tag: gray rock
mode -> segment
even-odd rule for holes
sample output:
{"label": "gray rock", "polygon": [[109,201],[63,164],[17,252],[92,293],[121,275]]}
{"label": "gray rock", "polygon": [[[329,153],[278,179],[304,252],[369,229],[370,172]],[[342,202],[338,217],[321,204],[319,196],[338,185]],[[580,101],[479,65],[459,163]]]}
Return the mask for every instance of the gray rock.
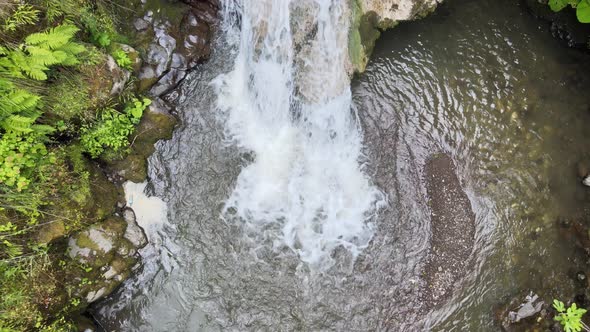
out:
{"label": "gray rock", "polygon": [[142,18],[137,18],[134,22],[134,26],[137,31],[143,31],[147,30],[150,26],[150,23],[145,20]]}
{"label": "gray rock", "polygon": [[166,51],[169,57],[170,57],[176,48],[176,40],[167,32],[170,27],[170,23],[166,22],[165,23],[155,24],[154,27],[155,38],[159,45],[163,47]]}
{"label": "gray rock", "polygon": [[180,54],[174,52],[172,59],[169,72],[164,75],[152,88],[150,92],[153,96],[160,96],[170,90],[174,88],[186,77],[188,66],[187,62],[184,56]]}
{"label": "gray rock", "polygon": [[92,303],[98,300],[104,296],[106,291],[107,290],[103,287],[96,291],[92,291],[87,294],[86,299],[88,303]]}
{"label": "gray rock", "polygon": [[147,53],[146,57],[144,60],[145,64],[151,68],[151,71],[146,71],[145,72],[143,68],[139,78],[153,78],[151,77],[142,77],[142,75],[146,75],[148,73],[152,73],[153,77],[159,78],[168,70],[171,59],[171,54],[168,53],[167,49],[160,45],[152,43],[149,47]]}
{"label": "gray rock", "polygon": [[113,80],[113,84],[110,93],[111,97],[120,94],[123,90],[126,84],[129,80],[131,76],[130,72],[119,67],[113,57],[109,55],[107,59],[107,67],[111,74]]}
{"label": "gray rock", "polygon": [[123,213],[124,218],[127,223],[127,227],[125,232],[124,237],[128,240],[137,248],[142,248],[146,246],[148,242],[147,236],[142,228],[137,223],[135,214],[133,210],[127,207]]}
{"label": "gray rock", "polygon": [[517,323],[524,319],[535,315],[541,311],[543,307],[544,303],[537,295],[531,292],[530,294],[525,297],[525,301],[519,306],[518,310],[514,311],[510,311],[508,314],[508,318],[511,323]]}

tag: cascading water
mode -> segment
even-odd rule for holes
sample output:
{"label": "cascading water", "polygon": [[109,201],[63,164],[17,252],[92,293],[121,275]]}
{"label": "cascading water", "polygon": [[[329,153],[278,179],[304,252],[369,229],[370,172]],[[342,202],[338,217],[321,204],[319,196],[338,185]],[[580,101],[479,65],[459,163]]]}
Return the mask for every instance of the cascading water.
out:
{"label": "cascading water", "polygon": [[[214,82],[218,96],[217,106],[221,111],[227,137],[241,148],[254,154],[254,161],[243,168],[236,182],[235,187],[225,206],[224,217],[242,221],[251,240],[279,247],[286,245],[297,252],[301,260],[315,267],[329,267],[331,261],[330,254],[339,246],[346,248],[355,256],[368,244],[375,230],[371,219],[385,200],[381,192],[370,183],[361,163],[362,138],[355,112],[352,108],[349,71],[350,65],[347,51],[350,14],[347,0],[327,0],[303,1],[272,0],[244,1],[226,0],[223,5],[224,27],[229,40],[234,40],[237,53],[233,71],[218,77]],[[302,21],[308,24],[293,24]]]}

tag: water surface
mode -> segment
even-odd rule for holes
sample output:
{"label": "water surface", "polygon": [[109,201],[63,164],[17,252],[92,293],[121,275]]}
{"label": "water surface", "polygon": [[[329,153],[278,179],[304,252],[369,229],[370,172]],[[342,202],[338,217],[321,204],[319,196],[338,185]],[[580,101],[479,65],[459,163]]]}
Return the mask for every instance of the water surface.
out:
{"label": "water surface", "polygon": [[[232,69],[235,52],[224,44],[217,45],[213,59],[187,78],[181,90],[179,113],[183,123],[170,142],[160,142],[150,163],[151,191],[168,203],[169,225],[151,236],[155,244],[143,250],[145,268],[96,310],[97,318],[107,329],[140,331],[291,330],[394,330],[495,331],[494,307],[519,293],[532,289],[548,301],[554,297],[570,297],[577,292],[572,278],[584,262],[572,243],[563,240],[557,220],[583,219],[589,196],[576,175],[577,163],[590,160],[590,152],[585,145],[585,124],[590,123],[590,94],[582,92],[590,85],[589,56],[562,47],[550,35],[545,26],[528,15],[516,2],[505,0],[480,0],[476,1],[450,1],[429,18],[400,25],[380,38],[368,70],[353,81],[352,94],[363,131],[368,176],[388,196],[388,207],[380,211],[371,243],[354,262],[348,250],[337,249],[330,254],[335,264],[321,273],[304,263],[292,248],[254,241],[242,224],[220,219],[226,199],[230,197],[243,165],[251,164],[254,155],[237,148],[228,141],[216,110],[216,94],[209,82]],[[430,226],[426,191],[422,171],[427,157],[440,152],[451,154],[476,215],[475,265],[446,304],[429,312],[421,312],[420,290],[424,285],[422,273],[429,248]]]}

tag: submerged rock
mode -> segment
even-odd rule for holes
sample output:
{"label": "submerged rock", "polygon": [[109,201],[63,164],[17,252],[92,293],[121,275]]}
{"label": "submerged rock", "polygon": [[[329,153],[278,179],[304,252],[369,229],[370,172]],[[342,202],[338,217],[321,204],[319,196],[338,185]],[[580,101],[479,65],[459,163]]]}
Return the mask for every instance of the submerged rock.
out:
{"label": "submerged rock", "polygon": [[552,324],[551,320],[547,320],[545,316],[548,314],[545,309],[547,307],[545,302],[532,292],[529,292],[526,296],[520,295],[513,298],[506,304],[500,307],[496,312],[496,319],[500,324],[504,331],[545,330],[547,324]]}
{"label": "submerged rock", "polygon": [[424,173],[431,212],[431,251],[425,269],[425,278],[426,286],[423,292],[422,301],[425,305],[424,309],[428,310],[444,303],[458,286],[460,281],[465,277],[472,264],[471,254],[475,239],[475,218],[470,201],[463,189],[456,173],[455,166],[449,155],[439,154],[430,158],[427,162]]}

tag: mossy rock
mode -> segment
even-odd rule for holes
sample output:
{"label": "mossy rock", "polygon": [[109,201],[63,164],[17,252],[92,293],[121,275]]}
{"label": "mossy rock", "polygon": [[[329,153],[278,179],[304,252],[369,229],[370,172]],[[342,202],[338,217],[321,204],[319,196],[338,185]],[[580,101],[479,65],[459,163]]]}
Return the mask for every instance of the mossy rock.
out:
{"label": "mossy rock", "polygon": [[152,105],[147,109],[138,126],[130,138],[132,142],[130,154],[120,160],[107,160],[109,170],[126,180],[134,182],[143,182],[147,177],[147,159],[155,150],[154,144],[161,139],[171,139],[174,128],[177,122],[176,118],[169,113],[162,101],[157,99],[153,101]]}
{"label": "mossy rock", "polygon": [[353,13],[353,20],[349,34],[349,53],[354,71],[360,73],[365,71],[369,58],[373,51],[376,42],[380,36],[380,28],[386,28],[390,26],[395,26],[396,22],[389,20],[380,20],[377,14],[373,11],[364,13],[360,2],[354,0],[352,9]]}
{"label": "mossy rock", "polygon": [[63,220],[57,220],[55,221],[41,226],[39,230],[36,235],[36,239],[38,243],[43,244],[48,244],[56,240],[64,237],[67,233],[66,226]]}
{"label": "mossy rock", "polygon": [[95,224],[71,237],[68,244],[69,248],[69,255],[72,259],[76,259],[93,267],[100,267],[104,266],[112,260],[122,244],[128,249],[128,241],[123,237],[126,227],[126,221],[119,217],[111,217],[102,222]]}
{"label": "mossy rock", "polygon": [[48,116],[57,119],[62,119],[66,121],[70,121],[74,119],[92,119],[94,115],[93,107],[97,106],[92,103],[92,98],[89,87],[85,76],[79,73],[72,72],[74,74],[63,74],[58,76],[56,81],[51,86],[46,97]]}
{"label": "mossy rock", "polygon": [[86,202],[85,209],[90,219],[97,220],[101,220],[113,214],[115,210],[118,201],[123,201],[124,194],[122,188],[109,181],[101,169],[96,164],[91,164],[90,171],[90,187],[92,199]]}
{"label": "mossy rock", "polygon": [[85,65],[81,66],[81,74],[88,90],[89,100],[92,109],[99,110],[108,105],[112,98],[121,93],[130,78],[131,73],[118,67],[114,59],[110,56],[101,54],[96,64],[92,65]]}

